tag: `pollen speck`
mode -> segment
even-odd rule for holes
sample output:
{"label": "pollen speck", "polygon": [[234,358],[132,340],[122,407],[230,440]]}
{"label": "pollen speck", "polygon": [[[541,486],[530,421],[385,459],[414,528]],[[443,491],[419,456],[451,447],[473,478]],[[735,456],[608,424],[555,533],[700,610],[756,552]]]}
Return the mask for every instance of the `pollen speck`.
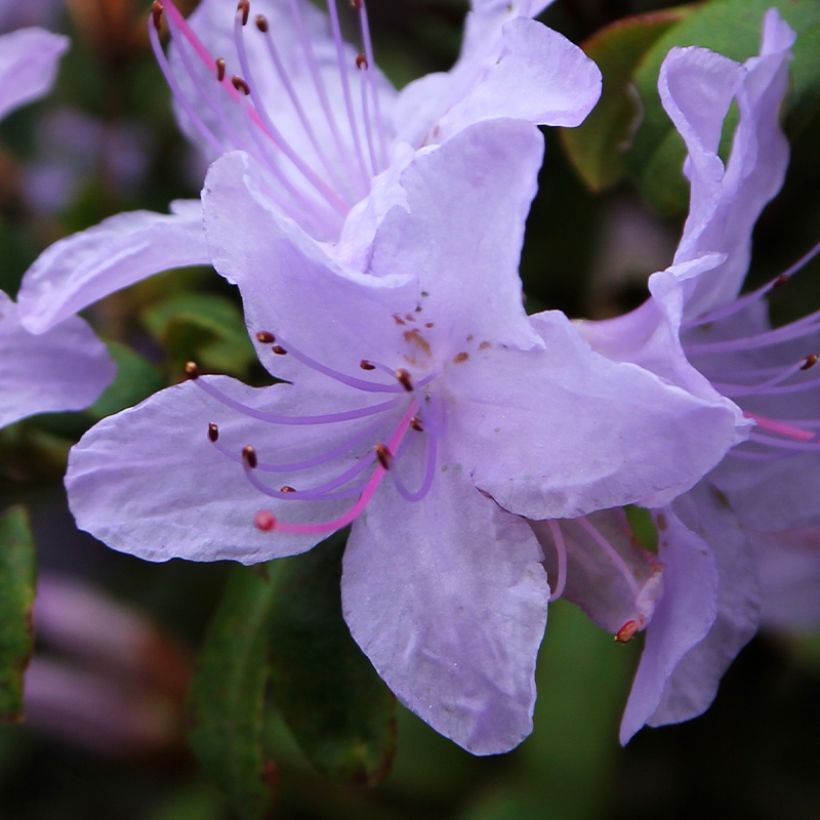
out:
{"label": "pollen speck", "polygon": [[456,355],[453,359],[453,363],[462,363],[469,358],[469,354],[462,351]]}
{"label": "pollen speck", "polygon": [[405,341],[416,346],[429,356],[431,353],[430,343],[423,337],[419,330],[414,329],[403,332],[403,337]]}
{"label": "pollen speck", "polygon": [[479,345],[479,350],[485,350],[490,348],[492,344],[488,341],[482,341]]}

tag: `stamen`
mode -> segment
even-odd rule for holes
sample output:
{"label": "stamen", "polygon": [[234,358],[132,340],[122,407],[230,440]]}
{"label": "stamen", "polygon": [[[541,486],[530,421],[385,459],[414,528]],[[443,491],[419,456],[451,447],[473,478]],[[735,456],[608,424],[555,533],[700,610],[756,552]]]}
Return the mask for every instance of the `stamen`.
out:
{"label": "stamen", "polygon": [[392,454],[387,446],[381,443],[376,445],[374,449],[378,460],[384,470],[389,470],[392,462]]}
{"label": "stamen", "polygon": [[274,529],[276,523],[276,519],[270,511],[260,511],[256,513],[254,523],[257,529],[264,532],[268,532]]}
{"label": "stamen", "polygon": [[550,602],[557,600],[563,595],[566,583],[567,552],[564,537],[560,526],[558,522],[550,519],[547,523],[551,533],[554,547],[556,551],[557,567],[557,578],[555,586],[552,591],[550,597]]}
{"label": "stamen", "polygon": [[200,372],[197,364],[193,361],[189,361],[185,364],[184,369],[185,374],[190,380],[195,380],[199,378]]}
{"label": "stamen", "polygon": [[216,72],[217,79],[220,84],[224,81],[226,74],[226,61],[222,58],[217,58],[215,62]]}
{"label": "stamen", "polygon": [[701,353],[706,354],[716,354],[728,352],[742,352],[796,339],[815,333],[820,327],[820,310],[787,325],[759,334],[722,341],[703,343],[686,343],[685,348],[688,355]]}
{"label": "stamen", "polygon": [[250,4],[249,0],[239,0],[237,5],[237,9],[241,14],[242,25],[245,26],[248,22],[250,10]]}
{"label": "stamen", "polygon": [[583,528],[605,553],[613,564],[623,577],[633,595],[637,596],[639,589],[638,585],[633,575],[620,555],[610,543],[586,517],[581,517],[573,520]]}
{"label": "stamen", "polygon": [[376,366],[367,360],[363,359],[360,363],[360,368],[367,371],[371,371],[377,368]]}
{"label": "stamen", "polygon": [[268,331],[262,331],[256,332],[255,336],[257,340],[260,344],[273,344],[276,340],[274,334]]}
{"label": "stamen", "polygon": [[[384,124],[381,112],[379,95],[375,80],[371,71],[367,71],[362,79],[369,85],[372,99],[376,133],[378,137],[381,161],[381,167],[385,169],[389,165]],[[356,0],[352,4],[354,9],[359,13],[360,26],[363,47],[368,66],[376,66],[370,32],[367,10],[364,0]]]}
{"label": "stamen", "polygon": [[404,368],[398,368],[395,373],[397,379],[406,392],[412,392],[414,388],[410,373]]}
{"label": "stamen", "polygon": [[749,441],[756,443],[773,447],[778,449],[820,453],[820,442],[816,441],[804,442],[798,442],[787,440],[773,438],[761,433],[752,432],[749,437]]}
{"label": "stamen", "polygon": [[419,432],[423,432],[424,428],[422,420],[418,417],[414,417],[411,421],[411,425],[410,425],[412,429]]}
{"label": "stamen", "polygon": [[[732,398],[755,395],[772,395],[783,391],[773,389],[801,371],[809,370],[817,362],[817,355],[803,357],[798,363],[791,365],[784,369],[780,368],[775,369],[775,376],[756,384],[729,384],[712,381],[713,386],[725,395]],[[790,385],[786,392],[795,392],[807,389],[813,385],[813,381]],[[750,375],[754,374],[753,370]]]}
{"label": "stamen", "polygon": [[818,354],[811,354],[805,357],[804,362],[800,368],[800,370],[807,370],[817,364],[818,360]]}
{"label": "stamen", "polygon": [[621,626],[614,636],[614,640],[619,643],[628,643],[643,626],[643,624],[640,620],[630,619]]}
{"label": "stamen", "polygon": [[159,33],[161,30],[161,23],[164,9],[163,4],[160,0],[154,0],[151,7],[151,14],[152,22],[156,31]]}
{"label": "stamen", "polygon": [[365,54],[360,52],[356,56],[356,61],[355,59],[356,66],[360,71],[365,70],[369,68],[367,59]]}
{"label": "stamen", "polygon": [[[391,473],[396,488],[400,495],[408,502],[417,502],[423,499],[429,493],[435,477],[437,462],[437,454],[438,436],[431,432],[427,434],[425,468],[420,485],[416,490],[412,491],[407,488],[396,470]],[[412,417],[410,425],[413,429],[420,429],[415,426],[418,417]]]}
{"label": "stamen", "polygon": [[252,469],[256,469],[258,462],[257,455],[255,449],[252,445],[246,445],[242,450],[242,456],[243,460],[248,467]]}
{"label": "stamen", "polygon": [[287,354],[287,350],[281,345],[277,344],[271,348],[273,353],[277,355],[282,356]]}
{"label": "stamen", "polygon": [[212,422],[208,424],[208,437],[211,442],[216,443],[219,438],[219,429],[216,423]]}

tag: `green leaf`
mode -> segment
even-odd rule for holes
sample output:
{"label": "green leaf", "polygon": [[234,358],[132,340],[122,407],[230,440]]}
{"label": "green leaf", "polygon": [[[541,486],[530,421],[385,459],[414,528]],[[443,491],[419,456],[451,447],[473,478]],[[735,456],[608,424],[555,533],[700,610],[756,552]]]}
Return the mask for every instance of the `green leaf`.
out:
{"label": "green leaf", "polygon": [[87,412],[94,420],[99,420],[136,404],[163,387],[165,383],[158,369],[143,357],[123,344],[116,342],[110,342],[106,344],[117,365],[117,373],[114,381]]}
{"label": "green leaf", "polygon": [[648,50],[663,34],[686,17],[693,10],[688,7],[678,7],[624,19],[602,29],[582,44],[585,52],[600,67],[603,77],[602,95],[596,107],[580,127],[561,129],[561,140],[572,163],[588,187],[596,193],[615,185],[625,175],[624,156],[641,116],[641,107],[632,87],[632,75]]}
{"label": "green leaf", "polygon": [[34,542],[25,508],[17,506],[10,509],[0,515],[0,722],[16,722],[22,719],[23,697],[23,675],[33,649],[33,635],[31,619],[31,612],[34,600],[36,571]]}
{"label": "green leaf", "polygon": [[330,776],[374,786],[389,773],[395,751],[395,700],[353,640],[343,619],[340,600],[341,561],[344,545],[343,537],[335,536],[305,555],[276,561],[271,582],[275,591],[271,622],[271,683],[274,700],[304,753],[317,770]]}
{"label": "green leaf", "polygon": [[178,371],[186,360],[196,359],[205,369],[242,375],[255,357],[255,352],[248,338],[241,311],[236,304],[222,296],[203,293],[180,293],[152,305],[142,311],[142,320],[149,331],[167,351],[173,368]]}
{"label": "green leaf", "polygon": [[266,661],[268,649],[267,625],[272,589],[253,569],[237,567],[230,576],[222,602],[209,628],[198,659],[188,701],[190,719],[189,742],[203,769],[224,792],[238,817],[249,820],[270,816],[273,795],[271,777],[273,766],[263,747],[263,728],[268,666]]}
{"label": "green leaf", "polygon": [[688,188],[681,171],[685,153],[683,142],[662,107],[657,87],[661,64],[672,47],[695,45],[708,48],[740,62],[758,53],[763,15],[768,8],[776,6],[797,35],[790,71],[791,87],[784,108],[786,130],[789,135],[797,134],[812,118],[820,106],[820,61],[816,58],[820,45],[820,4],[814,0],[716,0],[697,7],[682,21],[667,31],[650,47],[634,75],[634,82],[644,110],[644,117],[626,157],[627,170],[649,204],[664,214],[684,213],[688,202]]}

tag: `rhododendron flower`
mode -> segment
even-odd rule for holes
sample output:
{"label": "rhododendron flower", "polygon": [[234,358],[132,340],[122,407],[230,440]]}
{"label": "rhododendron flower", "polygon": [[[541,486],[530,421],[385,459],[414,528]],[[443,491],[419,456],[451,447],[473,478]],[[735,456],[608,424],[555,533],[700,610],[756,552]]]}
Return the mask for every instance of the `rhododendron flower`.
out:
{"label": "rhododendron flower", "polygon": [[[222,0],[203,0],[187,21],[171,0],[154,3],[149,32],[158,63],[171,89],[180,124],[208,161],[237,148],[253,157],[261,191],[274,210],[314,240],[332,242],[340,259],[365,261],[377,226],[387,211],[402,200],[396,177],[416,153],[444,143],[472,123],[504,117],[540,124],[571,126],[581,123],[600,95],[600,72],[576,45],[531,18],[548,4],[475,2],[469,16],[463,52],[451,72],[423,77],[398,93],[376,67],[364,0],[351,4],[358,18],[359,42],[355,49],[343,40],[337,0],[327,0],[327,16],[307,0],[242,0],[237,7]],[[211,262],[203,239],[201,207],[195,202],[177,206],[170,215],[146,212],[124,213],[61,241],[48,249],[26,274],[19,297],[23,321],[32,332],[41,332],[88,304],[158,271]],[[173,42],[167,56],[161,47],[158,29],[164,19]]]}
{"label": "rhododendron flower", "polygon": [[[754,292],[738,296],[749,265],[752,230],[758,215],[782,184],[788,160],[788,146],[777,119],[787,85],[787,73],[794,34],[774,9],[765,15],[760,54],[741,64],[701,48],[673,49],[662,66],[659,85],[662,102],[689,149],[684,170],[691,183],[691,208],[673,266],[649,278],[651,299],[633,313],[611,321],[578,325],[595,349],[618,361],[634,362],[701,396],[717,393],[736,403],[754,429],[695,490],[657,512],[664,590],[651,617],[636,620],[637,629],[648,625],[646,643],[620,733],[624,743],[645,723],[654,726],[695,717],[710,705],[725,668],[756,631],[760,615],[760,581],[755,559],[768,541],[801,542],[818,523],[818,494],[806,490],[820,481],[820,383],[813,369],[820,336],[820,313],[816,312],[787,326],[771,329],[764,298],[771,288],[788,280],[792,270]],[[717,152],[724,120],[734,100],[740,115],[729,159],[725,167]],[[802,549],[809,575],[817,578],[817,554]]]}
{"label": "rhododendron flower", "polygon": [[[92,403],[113,378],[114,366],[104,346],[84,321],[75,316],[39,337],[31,335],[20,323],[18,307],[4,292],[0,291],[0,428],[35,413],[80,409]],[[59,58],[68,47],[68,39],[31,27],[0,36],[0,117],[47,92],[53,83]]]}
{"label": "rhododendron flower", "polygon": [[193,378],[95,426],[72,451],[66,483],[77,524],[115,548],[152,560],[228,558],[250,563],[305,551],[337,529],[352,525],[344,561],[342,593],[344,615],[353,635],[395,694],[435,728],[477,754],[500,752],[517,744],[531,729],[535,657],[544,629],[549,591],[539,546],[524,517],[570,517],[645,498],[667,501],[697,481],[734,440],[734,415],[630,364],[619,364],[592,352],[563,314],[549,311],[532,322],[523,311],[517,267],[525,221],[542,157],[542,137],[527,123],[500,120],[468,127],[436,150],[418,153],[399,175],[404,205],[393,207],[379,226],[365,270],[345,265],[285,221],[266,195],[256,162],[243,152],[228,154],[211,166],[203,194],[205,230],[217,270],[241,288],[248,326],[271,373],[290,382],[254,389],[228,378],[199,375],[194,364],[187,369]]}

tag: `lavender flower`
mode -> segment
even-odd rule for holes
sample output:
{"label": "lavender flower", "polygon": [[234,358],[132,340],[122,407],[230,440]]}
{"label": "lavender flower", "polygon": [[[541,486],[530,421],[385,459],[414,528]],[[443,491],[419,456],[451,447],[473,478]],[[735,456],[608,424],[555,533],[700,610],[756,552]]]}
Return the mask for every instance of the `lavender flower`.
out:
{"label": "lavender flower", "polygon": [[[624,743],[645,723],[654,726],[695,717],[710,705],[724,670],[757,629],[761,606],[759,569],[770,564],[767,543],[796,543],[810,577],[817,578],[818,554],[804,546],[818,524],[817,494],[805,491],[819,477],[818,382],[812,371],[820,338],[820,315],[816,312],[783,328],[771,329],[764,299],[773,287],[786,281],[807,259],[765,287],[738,297],[749,264],[752,228],[762,209],[781,187],[788,160],[788,146],[777,119],[787,85],[787,70],[794,34],[774,9],[765,15],[760,55],[740,64],[701,48],[673,49],[662,67],[659,85],[662,102],[688,146],[685,170],[692,187],[690,212],[672,267],[649,278],[652,298],[633,313],[615,320],[579,325],[595,349],[616,360],[636,363],[701,396],[717,393],[737,403],[744,417],[755,425],[747,441],[730,450],[719,466],[692,491],[657,512],[664,589],[650,618],[639,612],[630,634],[648,625],[646,643],[620,731]],[[726,167],[717,154],[724,117],[735,100],[741,114]]]}
{"label": "lavender flower", "polygon": [[[180,123],[208,161],[237,148],[252,156],[264,196],[281,217],[317,241],[333,242],[340,259],[365,261],[378,223],[403,196],[395,180],[416,152],[442,144],[476,121],[508,117],[535,123],[571,126],[581,123],[600,95],[600,71],[580,50],[560,35],[531,19],[546,3],[475,2],[467,24],[463,52],[451,72],[424,77],[397,93],[376,66],[364,0],[352,3],[359,22],[360,50],[352,49],[342,38],[336,0],[327,0],[327,17],[306,0],[242,2],[234,13],[223,0],[204,0],[187,21],[170,0],[154,3],[149,32],[158,63],[171,88]],[[174,206],[170,215],[141,212],[122,214],[55,244],[39,258],[25,276],[19,297],[23,322],[33,332],[42,332],[97,299],[161,270],[210,263],[202,233],[202,214],[197,202]],[[157,28],[165,20],[173,42],[168,56],[162,49]]]}
{"label": "lavender flower", "polygon": [[192,379],[94,427],[72,451],[66,483],[77,524],[115,548],[152,560],[229,558],[249,563],[302,552],[339,528],[352,524],[342,579],[343,610],[353,635],[399,698],[437,729],[476,754],[499,752],[515,746],[531,729],[535,657],[545,624],[549,591],[537,541],[523,517],[575,516],[638,499],[670,499],[697,481],[735,439],[734,413],[663,382],[641,368],[615,363],[592,352],[561,313],[549,312],[531,322],[523,311],[517,262],[542,154],[542,138],[528,123],[500,120],[468,127],[436,150],[418,153],[398,176],[405,201],[382,219],[365,269],[345,265],[281,217],[265,193],[256,162],[244,153],[229,153],[211,166],[203,194],[205,229],[217,270],[240,287],[250,328],[270,373],[292,382],[256,389],[188,367]]}
{"label": "lavender flower", "polygon": [[[33,336],[21,325],[18,306],[0,290],[0,427],[36,413],[51,411],[80,409],[92,403],[113,378],[114,366],[104,346],[81,319],[73,317],[40,337]],[[66,38],[31,27],[0,36],[0,117],[43,94],[52,86],[58,61],[69,44]]]}

